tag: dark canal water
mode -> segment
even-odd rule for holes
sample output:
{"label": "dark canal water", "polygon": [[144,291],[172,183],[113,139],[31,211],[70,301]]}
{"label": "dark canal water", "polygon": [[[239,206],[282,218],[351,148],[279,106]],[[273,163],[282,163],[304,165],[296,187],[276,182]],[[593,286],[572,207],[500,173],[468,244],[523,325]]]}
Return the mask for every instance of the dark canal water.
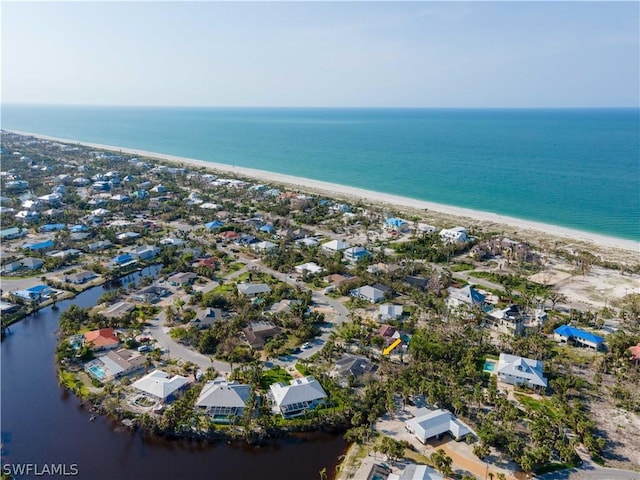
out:
{"label": "dark canal water", "polygon": [[[87,291],[70,300],[59,302],[57,311],[49,307],[11,327],[11,333],[1,344],[1,401],[2,463],[5,470],[11,465],[35,464],[40,474],[48,464],[66,464],[66,471],[71,474],[76,468],[80,479],[142,479],[277,480],[310,480],[320,478],[319,471],[324,467],[331,478],[340,455],[346,451],[347,444],[340,435],[314,434],[295,439],[281,440],[267,447],[232,446],[222,442],[214,445],[185,441],[170,441],[127,431],[102,416],[90,423],[91,414],[81,406],[77,398],[61,389],[56,380],[54,358],[59,314],[73,303],[83,307],[94,305],[104,290],[98,287]],[[36,476],[32,473],[17,478],[57,478]],[[154,274],[155,270],[146,269],[143,274]]]}

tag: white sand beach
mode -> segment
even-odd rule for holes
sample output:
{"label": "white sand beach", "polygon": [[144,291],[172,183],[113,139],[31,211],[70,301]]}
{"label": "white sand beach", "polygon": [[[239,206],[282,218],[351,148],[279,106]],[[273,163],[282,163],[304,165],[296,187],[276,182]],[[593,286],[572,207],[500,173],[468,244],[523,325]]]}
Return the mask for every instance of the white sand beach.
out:
{"label": "white sand beach", "polygon": [[64,143],[84,146],[97,149],[168,161],[194,167],[202,167],[235,176],[248,178],[268,183],[276,183],[312,193],[318,193],[328,196],[356,199],[365,202],[388,205],[390,209],[394,207],[406,208],[439,213],[453,217],[463,217],[458,219],[451,218],[451,223],[458,223],[465,227],[464,220],[469,219],[485,223],[493,230],[500,230],[500,226],[508,226],[517,229],[519,233],[540,233],[552,236],[559,240],[589,244],[606,249],[614,248],[636,253],[640,258],[640,242],[603,235],[501,215],[493,213],[446,205],[342,185],[256,169],[175,156],[171,155],[128,148],[84,142],[13,130],[5,130],[17,134]]}

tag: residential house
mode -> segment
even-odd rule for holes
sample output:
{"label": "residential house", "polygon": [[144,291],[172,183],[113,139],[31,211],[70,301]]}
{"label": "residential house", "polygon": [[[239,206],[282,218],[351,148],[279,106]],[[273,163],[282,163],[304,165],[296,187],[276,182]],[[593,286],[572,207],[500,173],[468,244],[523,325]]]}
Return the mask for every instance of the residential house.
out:
{"label": "residential house", "polygon": [[171,292],[167,289],[156,285],[152,285],[138,291],[131,296],[131,299],[135,301],[153,304],[159,302],[163,297],[167,296]]}
{"label": "residential house", "polygon": [[465,243],[470,240],[466,228],[462,227],[455,227],[450,229],[442,229],[439,234],[442,241],[446,243],[459,243],[457,244]]}
{"label": "residential house", "polygon": [[181,272],[172,275],[167,279],[172,286],[181,286],[192,285],[198,277],[198,275],[192,272]]}
{"label": "residential house", "polygon": [[416,464],[407,464],[403,470],[398,473],[391,473],[387,476],[387,480],[442,480],[445,478],[435,470],[428,466]]}
{"label": "residential house", "polygon": [[161,240],[160,239],[160,243],[161,245],[174,246],[179,246],[184,245],[185,241],[181,239],[173,237],[168,237]]}
{"label": "residential house", "polygon": [[41,284],[24,290],[17,290],[10,293],[15,298],[19,300],[31,302],[40,302],[44,299],[48,299],[53,292],[51,288],[46,285]]}
{"label": "residential house", "polygon": [[405,233],[410,231],[410,224],[405,220],[398,218],[392,217],[385,220],[385,229],[395,232]]}
{"label": "residential house", "polygon": [[129,253],[126,253],[113,257],[111,264],[115,267],[120,268],[124,268],[136,264],[137,260]]}
{"label": "residential house", "polygon": [[171,377],[166,372],[159,370],[154,370],[132,384],[133,388],[145,394],[162,401],[168,403],[175,399],[187,388],[189,382],[186,377],[179,375],[175,375]]}
{"label": "residential house", "polygon": [[22,248],[32,251],[43,251],[48,250],[54,247],[54,243],[53,240],[48,240],[44,241],[35,243],[27,243],[23,244]]}
{"label": "residential house", "polygon": [[239,283],[237,286],[238,291],[241,295],[249,297],[255,297],[262,294],[271,292],[271,288],[267,284],[261,283]]}
{"label": "residential house", "polygon": [[19,260],[7,264],[2,267],[2,273],[10,273],[22,269],[30,270],[31,271],[36,270],[42,267],[44,263],[43,261],[37,258],[30,257],[26,257]]}
{"label": "residential house", "polygon": [[411,276],[405,276],[402,281],[407,285],[414,288],[421,290],[425,290],[427,288],[429,281],[427,278],[419,276],[409,275]]}
{"label": "residential house", "polygon": [[292,379],[289,385],[282,383],[278,383],[270,385],[270,394],[274,401],[274,413],[279,413],[285,418],[290,418],[302,415],[307,411],[315,408],[325,403],[327,397],[326,393],[318,381],[309,375],[308,377]]}
{"label": "residential house", "polygon": [[563,325],[554,330],[554,336],[555,340],[561,343],[571,343],[579,346],[592,348],[597,351],[601,349],[604,343],[604,339],[601,337],[586,331],[567,325]]}
{"label": "residential house", "polygon": [[85,248],[91,252],[95,252],[104,250],[109,248],[113,245],[112,244],[111,242],[107,240],[102,240],[104,241],[98,241],[87,245]]}
{"label": "residential house", "polygon": [[16,239],[20,238],[26,235],[27,229],[23,228],[15,227],[0,230],[0,241],[4,241]]}
{"label": "residential house", "polygon": [[541,388],[543,389],[547,387],[547,380],[543,374],[543,365],[541,361],[517,356],[503,353],[501,353],[495,371],[500,381],[512,385],[524,385],[531,388]]}
{"label": "residential house", "polygon": [[351,247],[344,250],[343,255],[344,260],[352,263],[356,263],[366,258],[371,256],[371,252],[370,252],[361,246],[354,246],[356,247]]}
{"label": "residential house", "polygon": [[521,335],[524,331],[525,319],[521,309],[518,305],[512,305],[503,309],[496,309],[491,311],[486,317],[486,321],[490,327],[503,333],[514,335]]}
{"label": "residential house", "polygon": [[243,331],[248,344],[255,349],[262,349],[268,340],[281,333],[281,329],[270,322],[259,321],[261,322],[251,322]]}
{"label": "residential house", "polygon": [[65,282],[80,285],[97,278],[97,274],[93,272],[87,271],[82,271],[76,273],[65,275],[64,280]]}
{"label": "residential house", "polygon": [[116,348],[119,346],[120,342],[118,336],[113,328],[105,328],[86,332],[83,336],[83,344],[86,346],[90,346],[93,351],[98,351]]}
{"label": "residential house", "polygon": [[341,358],[336,361],[335,366],[332,372],[332,376],[340,377],[346,380],[349,379],[356,379],[364,375],[375,371],[375,367],[368,358],[356,355],[344,354]]}
{"label": "residential house", "polygon": [[274,243],[269,241],[263,241],[252,244],[251,248],[255,251],[261,253],[267,253],[277,248],[277,244]]}
{"label": "residential house", "polygon": [[214,422],[219,423],[229,423],[233,417],[242,417],[248,400],[251,394],[251,386],[233,382],[228,382],[223,379],[215,379],[217,380],[207,382],[203,388],[195,404],[196,409],[203,411],[211,417]]}
{"label": "residential house", "polygon": [[314,262],[307,262],[307,263],[295,266],[294,268],[296,272],[302,275],[309,274],[316,274],[322,272],[323,268],[318,265]]}
{"label": "residential house", "polygon": [[87,363],[84,368],[88,373],[98,380],[104,383],[130,375],[144,369],[146,362],[146,357],[137,351],[122,349],[116,351],[111,350],[104,355],[100,355],[95,359]]}
{"label": "residential house", "polygon": [[424,444],[429,440],[435,438],[440,438],[447,433],[457,441],[464,439],[468,435],[473,434],[472,430],[447,410],[439,409],[433,411],[426,408],[421,408],[416,412],[416,416],[409,420],[405,421],[405,426],[406,430],[413,434],[420,442]]}
{"label": "residential house", "polygon": [[117,302],[105,310],[99,313],[105,317],[108,318],[119,318],[135,309],[135,305],[129,302]]}
{"label": "residential house", "polygon": [[219,238],[224,242],[234,242],[242,237],[242,234],[232,230],[227,230],[229,231],[222,232],[218,234],[218,238]]}
{"label": "residential house", "polygon": [[[141,237],[141,234],[136,232],[129,231],[118,234],[116,237],[118,241],[125,243],[126,242],[132,242],[137,239]],[[114,223],[113,221],[111,226],[116,226],[118,225],[114,225],[115,221]],[[129,224],[128,221],[127,224]]]}
{"label": "residential house", "polygon": [[222,309],[208,307],[197,311],[196,318],[191,321],[190,325],[198,327],[198,329],[202,329],[207,328],[211,326],[222,318]]}
{"label": "residential house", "polygon": [[371,303],[376,303],[384,300],[385,296],[385,291],[370,285],[366,285],[355,289],[350,292],[352,297],[359,298],[367,301]]}
{"label": "residential house", "polygon": [[384,304],[379,306],[378,322],[385,322],[389,320],[396,320],[400,318],[403,314],[403,305],[388,304]]}
{"label": "residential house", "polygon": [[335,254],[337,252],[342,251],[347,249],[351,246],[348,241],[336,240],[332,240],[321,245],[321,250],[325,253],[331,255]]}
{"label": "residential house", "polygon": [[146,245],[135,248],[130,253],[135,256],[139,259],[143,261],[147,261],[152,259],[156,257],[160,252],[160,248],[153,246]]}
{"label": "residential house", "polygon": [[225,225],[224,224],[224,223],[216,220],[205,224],[205,228],[209,230],[216,230]]}
{"label": "residential house", "polygon": [[448,291],[447,304],[451,309],[466,308],[470,309],[475,307],[482,308],[485,301],[485,296],[483,295],[471,285],[467,285],[461,288],[450,287],[446,290]]}

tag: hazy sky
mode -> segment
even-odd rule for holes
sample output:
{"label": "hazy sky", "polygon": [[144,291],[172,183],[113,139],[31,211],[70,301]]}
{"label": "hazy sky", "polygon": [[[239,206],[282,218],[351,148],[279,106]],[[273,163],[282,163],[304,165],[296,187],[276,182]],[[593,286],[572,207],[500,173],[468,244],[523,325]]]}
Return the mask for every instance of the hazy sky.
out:
{"label": "hazy sky", "polygon": [[97,2],[2,2],[2,102],[110,105],[309,106],[523,107],[566,106],[639,106],[640,8],[638,2],[339,2],[254,3],[202,2]]}

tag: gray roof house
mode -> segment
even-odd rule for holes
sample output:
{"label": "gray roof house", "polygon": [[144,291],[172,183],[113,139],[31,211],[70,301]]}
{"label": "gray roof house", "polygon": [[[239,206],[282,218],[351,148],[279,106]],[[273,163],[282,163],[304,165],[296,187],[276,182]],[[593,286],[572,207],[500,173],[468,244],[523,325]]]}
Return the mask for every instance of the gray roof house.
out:
{"label": "gray roof house", "polygon": [[432,411],[426,408],[421,408],[416,413],[415,417],[405,422],[405,428],[417,438],[422,443],[426,443],[429,439],[439,437],[448,432],[456,441],[459,441],[468,435],[473,433],[469,427],[460,421],[452,414],[448,410],[438,409]]}
{"label": "gray roof house", "polygon": [[376,303],[383,300],[385,297],[385,292],[381,289],[371,286],[368,285],[355,289],[351,291],[351,296],[365,300],[371,303]]}
{"label": "gray roof house", "polygon": [[251,386],[232,382],[228,383],[223,379],[215,379],[217,380],[207,382],[203,388],[195,404],[196,409],[206,412],[216,423],[228,423],[232,416],[242,417],[247,400],[249,399],[251,392]]}
{"label": "gray roof house", "polygon": [[547,380],[543,374],[543,365],[541,361],[503,353],[501,353],[495,370],[499,380],[512,385],[518,384],[525,385],[532,388],[547,388]]}
{"label": "gray roof house", "polygon": [[270,385],[270,394],[274,401],[274,413],[280,413],[283,417],[288,418],[303,415],[305,411],[311,410],[324,403],[327,397],[326,393],[318,381],[309,375],[308,377],[292,379],[289,385],[282,383],[278,383]]}
{"label": "gray roof house", "polygon": [[214,323],[222,318],[222,310],[218,308],[213,308],[207,307],[196,312],[196,318],[191,321],[190,325],[196,326],[200,329],[206,328],[214,324]]}
{"label": "gray roof house", "polygon": [[345,378],[352,377],[357,378],[374,371],[376,369],[368,358],[360,356],[346,354],[337,360],[334,368],[333,375]]}
{"label": "gray roof house", "polygon": [[261,283],[257,284],[251,283],[239,283],[237,286],[238,292],[243,295],[246,296],[254,297],[260,294],[272,292],[270,288],[267,284]]}

